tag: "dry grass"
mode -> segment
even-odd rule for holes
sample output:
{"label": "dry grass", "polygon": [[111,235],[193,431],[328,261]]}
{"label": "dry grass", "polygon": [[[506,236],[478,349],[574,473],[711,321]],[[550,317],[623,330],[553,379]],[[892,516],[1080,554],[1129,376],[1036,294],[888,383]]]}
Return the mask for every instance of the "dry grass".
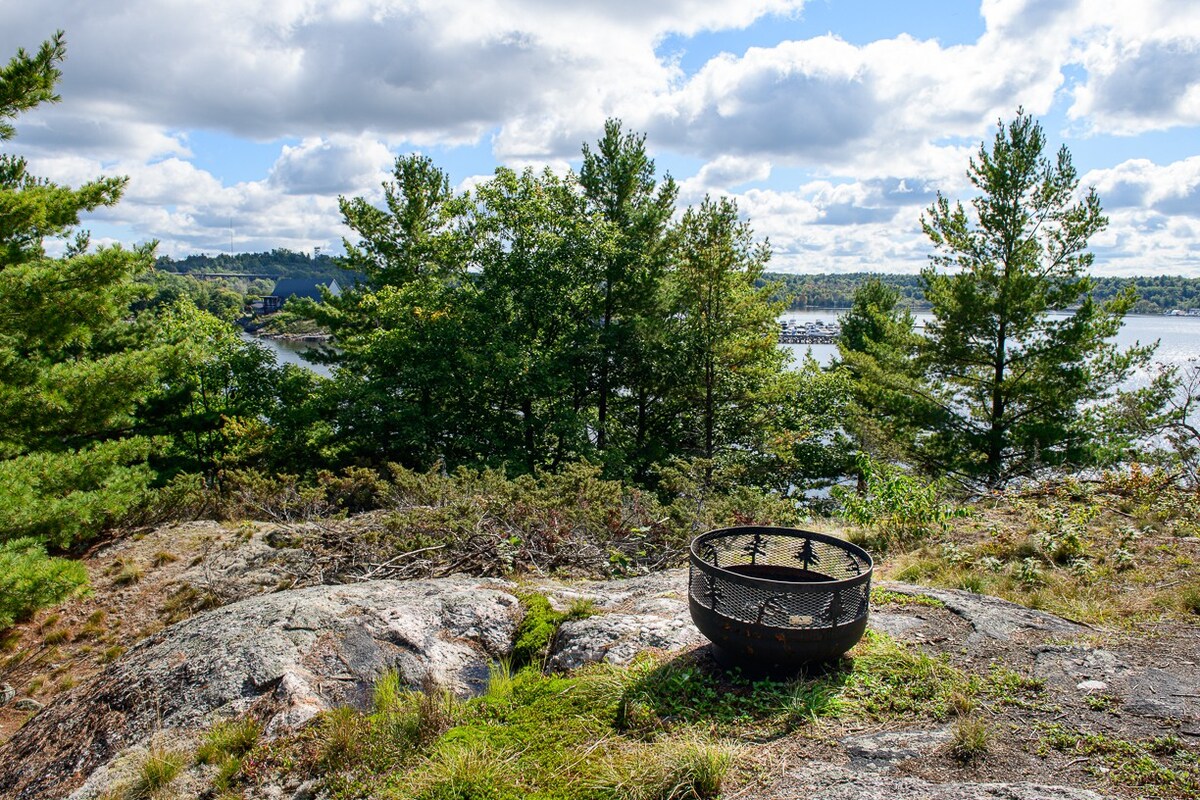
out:
{"label": "dry grass", "polygon": [[[1195,535],[1200,503],[1195,492],[1174,486],[1157,486],[1152,494],[1145,487],[1145,479],[1124,478],[1093,485],[1041,487],[1030,492],[992,498],[975,506],[976,516],[953,525],[944,537],[888,559],[880,568],[881,577],[971,591],[996,596],[1082,622],[1124,626],[1171,617],[1194,618],[1200,602],[1200,584],[1193,576],[1200,559],[1200,539]],[[1167,517],[1160,507],[1174,509]]]}

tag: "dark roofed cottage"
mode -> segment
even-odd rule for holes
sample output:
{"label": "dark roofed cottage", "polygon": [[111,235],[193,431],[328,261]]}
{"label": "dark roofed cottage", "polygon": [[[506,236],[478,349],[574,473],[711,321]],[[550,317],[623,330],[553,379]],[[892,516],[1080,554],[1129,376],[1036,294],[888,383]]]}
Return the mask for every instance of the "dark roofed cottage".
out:
{"label": "dark roofed cottage", "polygon": [[318,301],[322,299],[322,287],[327,288],[331,295],[340,297],[341,291],[336,279],[330,279],[327,283],[320,279],[308,278],[285,278],[277,281],[271,294],[263,297],[263,313],[270,313],[280,310],[286,301],[293,297],[301,297],[313,299]]}

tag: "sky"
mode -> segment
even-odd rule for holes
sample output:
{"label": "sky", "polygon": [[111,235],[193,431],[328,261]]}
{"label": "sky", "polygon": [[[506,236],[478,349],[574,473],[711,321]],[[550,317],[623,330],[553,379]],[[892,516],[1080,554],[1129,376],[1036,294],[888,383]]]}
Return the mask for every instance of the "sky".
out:
{"label": "sky", "polygon": [[37,45],[61,28],[69,48],[58,103],[24,114],[3,150],[25,156],[35,173],[72,186],[104,174],[130,176],[123,200],[84,219],[96,243],[155,241],[165,256],[287,249],[341,253],[346,230],[336,207],[339,195],[377,199],[398,154],[428,154],[464,191],[486,179],[496,167],[578,169],[582,144],[596,141],[609,117],[642,134],[660,172],[679,181],[681,206],[699,203],[706,194],[732,196],[758,236],[772,242],[771,272],[915,272],[932,252],[919,220],[939,191],[952,200],[973,196],[966,172],[970,157],[1021,107],[1041,120],[1052,150],[1067,146],[1084,187],[1095,186],[1111,223],[1091,241],[1097,275],[1200,274],[1200,0],[439,0],[0,0],[0,59]]}

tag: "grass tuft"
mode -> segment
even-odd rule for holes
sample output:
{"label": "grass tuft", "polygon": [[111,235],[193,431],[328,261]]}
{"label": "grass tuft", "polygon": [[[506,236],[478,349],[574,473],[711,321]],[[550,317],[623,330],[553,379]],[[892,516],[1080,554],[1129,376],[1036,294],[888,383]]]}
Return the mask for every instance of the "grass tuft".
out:
{"label": "grass tuft", "polygon": [[600,795],[620,800],[712,800],[720,796],[722,787],[735,763],[736,751],[730,746],[690,737],[629,751],[603,770],[595,787]]}
{"label": "grass tuft", "polygon": [[982,717],[973,714],[957,717],[952,729],[952,735],[950,751],[954,758],[961,763],[968,763],[978,759],[987,753],[990,747],[993,734],[991,728]]}
{"label": "grass tuft", "polygon": [[258,742],[261,734],[261,727],[255,719],[248,717],[221,722],[207,732],[196,752],[196,762],[203,764],[217,764],[230,757],[241,758],[250,752]]}
{"label": "grass tuft", "polygon": [[158,744],[152,744],[146,758],[138,769],[136,777],[125,793],[126,800],[147,800],[160,796],[178,776],[187,761],[183,753],[165,748]]}

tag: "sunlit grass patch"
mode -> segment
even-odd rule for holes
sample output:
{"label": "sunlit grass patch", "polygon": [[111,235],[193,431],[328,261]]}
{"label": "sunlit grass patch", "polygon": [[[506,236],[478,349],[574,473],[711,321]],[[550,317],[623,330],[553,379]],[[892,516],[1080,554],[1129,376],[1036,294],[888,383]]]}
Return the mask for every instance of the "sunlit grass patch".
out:
{"label": "sunlit grass patch", "polygon": [[[834,718],[878,721],[922,717],[947,718],[972,707],[976,686],[949,664],[872,632],[840,663],[789,681],[751,678],[718,668],[702,651],[672,657],[644,654],[629,666],[592,665],[568,674],[545,674],[532,666],[513,672],[507,664],[495,664],[486,692],[463,701],[430,684],[415,691],[396,673],[385,673],[376,684],[368,713],[343,708],[323,713],[303,731],[255,748],[240,773],[221,761],[230,774],[215,780],[250,790],[255,780],[290,769],[318,779],[321,793],[331,798],[372,797],[399,800],[439,800],[443,798],[533,798],[538,800],[715,798],[740,780],[743,751],[737,742],[775,737]],[[219,758],[240,739],[227,727],[204,739]]]}
{"label": "sunlit grass patch", "polygon": [[1104,734],[1081,731],[1057,724],[1042,724],[1037,726],[1043,747],[1094,758],[1089,764],[1090,771],[1106,777],[1115,783],[1136,788],[1140,797],[1200,797],[1200,757],[1183,746],[1179,739],[1169,735],[1146,740],[1132,741]]}

